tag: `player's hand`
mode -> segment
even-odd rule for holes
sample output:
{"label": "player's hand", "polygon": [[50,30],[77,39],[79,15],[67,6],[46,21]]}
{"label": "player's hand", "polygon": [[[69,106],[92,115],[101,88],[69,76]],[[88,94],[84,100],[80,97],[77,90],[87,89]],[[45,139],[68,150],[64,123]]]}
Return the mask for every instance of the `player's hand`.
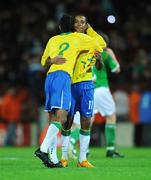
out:
{"label": "player's hand", "polygon": [[120,67],[118,67],[115,72],[116,74],[120,73]]}
{"label": "player's hand", "polygon": [[85,26],[85,33],[87,33],[88,28],[92,27],[90,26],[91,25],[87,23]]}
{"label": "player's hand", "polygon": [[87,23],[85,26],[85,31],[87,31],[87,29],[91,27],[90,24]]}
{"label": "player's hand", "polygon": [[91,27],[89,23],[87,23],[87,29]]}
{"label": "player's hand", "polygon": [[51,64],[59,64],[57,65],[64,64],[66,61],[66,59],[61,56],[57,56],[53,58],[51,58]]}

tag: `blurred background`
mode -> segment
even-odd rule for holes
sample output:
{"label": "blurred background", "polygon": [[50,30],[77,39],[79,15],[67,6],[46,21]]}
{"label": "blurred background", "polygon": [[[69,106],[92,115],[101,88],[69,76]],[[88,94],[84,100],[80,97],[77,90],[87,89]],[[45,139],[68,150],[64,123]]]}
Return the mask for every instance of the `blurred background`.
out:
{"label": "blurred background", "polygon": [[[44,133],[43,129],[47,123],[47,115],[44,111],[44,82],[46,71],[41,67],[40,63],[41,55],[48,39],[59,32],[57,23],[60,17],[65,13],[72,14],[76,12],[81,13],[87,16],[90,25],[98,32],[103,32],[109,35],[110,39],[110,46],[114,51],[121,66],[121,73],[117,75],[109,73],[109,77],[111,90],[114,96],[117,107],[118,124],[117,129],[117,145],[126,147],[141,146],[151,146],[151,20],[151,2],[144,0],[145,1],[128,0],[124,1],[116,0],[59,0],[43,0],[33,1],[6,0],[0,2],[0,146],[33,146],[38,145],[42,138]],[[92,129],[91,146],[104,146],[104,119],[97,113]]]}

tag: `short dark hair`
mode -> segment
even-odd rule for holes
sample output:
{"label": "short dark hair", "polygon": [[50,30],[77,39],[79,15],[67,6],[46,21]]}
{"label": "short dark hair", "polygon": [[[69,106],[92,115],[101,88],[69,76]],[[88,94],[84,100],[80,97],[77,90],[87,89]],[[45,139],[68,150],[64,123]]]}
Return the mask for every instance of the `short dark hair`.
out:
{"label": "short dark hair", "polygon": [[74,30],[74,21],[73,17],[67,14],[64,14],[61,18],[59,22],[59,24],[61,32],[73,32]]}

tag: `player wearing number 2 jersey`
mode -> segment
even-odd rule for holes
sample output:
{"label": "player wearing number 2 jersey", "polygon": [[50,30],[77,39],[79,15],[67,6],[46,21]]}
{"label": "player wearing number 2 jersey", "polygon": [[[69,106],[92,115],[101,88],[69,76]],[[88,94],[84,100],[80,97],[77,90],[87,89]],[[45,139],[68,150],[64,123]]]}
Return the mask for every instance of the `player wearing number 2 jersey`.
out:
{"label": "player wearing number 2 jersey", "polygon": [[65,64],[58,65],[54,64],[51,65],[48,71],[48,74],[59,70],[67,72],[72,78],[73,71],[77,58],[81,51],[87,51],[86,56],[84,56],[83,60],[84,62],[88,60],[86,59],[92,60],[92,58],[94,54],[94,50],[98,50],[98,51],[102,52],[102,49],[100,45],[99,47],[99,43],[96,42],[95,39],[91,38],[87,35],[81,33],[73,32],[75,33],[68,32],[67,33],[63,33],[59,35],[52,37],[48,42],[45,49],[44,53],[42,57],[41,64],[44,66],[47,60],[47,58],[51,57],[52,58],[58,56],[56,55],[60,55],[62,56],[67,60]]}
{"label": "player wearing number 2 jersey", "polygon": [[[49,118],[51,123],[48,129],[45,137],[39,149],[34,154],[39,157],[44,163],[48,167],[61,167],[61,164],[59,162],[55,163],[51,162],[48,156],[48,151],[51,147],[58,133],[61,128],[61,124],[66,121],[68,112],[70,108],[71,102],[71,79],[75,63],[78,56],[81,51],[86,50],[88,51],[87,55],[85,59],[93,60],[94,51],[97,50],[101,52],[102,48],[98,45],[94,39],[86,35],[78,33],[72,33],[73,21],[71,16],[65,15],[60,19],[60,29],[63,33],[60,35],[55,36],[50,39],[47,44],[44,52],[42,57],[41,64],[45,66],[49,57],[53,58],[59,55],[63,56],[66,60],[65,64],[60,65],[52,64],[47,72],[47,76],[45,82],[45,92],[46,98],[45,109],[49,114]],[[55,118],[54,120],[50,119],[53,112]]]}

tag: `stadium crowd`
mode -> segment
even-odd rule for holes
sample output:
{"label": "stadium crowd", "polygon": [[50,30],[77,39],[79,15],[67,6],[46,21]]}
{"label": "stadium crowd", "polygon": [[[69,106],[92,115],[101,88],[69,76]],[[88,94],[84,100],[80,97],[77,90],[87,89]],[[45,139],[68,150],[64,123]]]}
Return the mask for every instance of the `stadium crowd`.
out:
{"label": "stadium crowd", "polygon": [[[131,1],[120,2],[117,0],[109,1],[101,0],[81,0],[80,4],[73,0],[55,1],[57,0],[35,1],[29,1],[10,0],[1,2],[0,11],[0,73],[0,108],[4,103],[4,99],[10,99],[5,97],[11,94],[13,89],[17,90],[17,95],[15,92],[13,96],[19,96],[16,103],[20,103],[24,106],[25,97],[29,99],[27,105],[28,112],[30,112],[32,104],[35,103],[34,107],[39,107],[44,104],[43,84],[45,73],[45,69],[42,68],[40,64],[41,54],[45,46],[48,39],[55,34],[59,33],[57,21],[64,13],[72,14],[75,12],[81,13],[86,15],[91,26],[98,32],[104,32],[108,34],[110,38],[110,45],[114,50],[121,67],[121,71],[120,75],[109,75],[111,82],[111,88],[113,91],[122,90],[129,94],[134,90],[140,93],[150,90],[151,74],[150,76],[151,68],[151,52],[150,48],[151,32],[151,26],[150,22],[151,12],[151,2],[150,4],[145,1],[137,3],[137,9],[136,7],[136,1],[132,1],[130,7],[127,3]],[[114,24],[107,22],[107,16],[112,14],[115,16],[116,20]],[[22,118],[28,119],[29,117],[25,118],[30,113],[23,113]],[[1,121],[6,121],[1,112],[0,117]],[[31,113],[31,115],[35,120],[37,114]],[[22,119],[21,116],[17,116],[18,120]],[[14,102],[11,99],[10,102]],[[25,106],[23,110],[25,111]]]}

